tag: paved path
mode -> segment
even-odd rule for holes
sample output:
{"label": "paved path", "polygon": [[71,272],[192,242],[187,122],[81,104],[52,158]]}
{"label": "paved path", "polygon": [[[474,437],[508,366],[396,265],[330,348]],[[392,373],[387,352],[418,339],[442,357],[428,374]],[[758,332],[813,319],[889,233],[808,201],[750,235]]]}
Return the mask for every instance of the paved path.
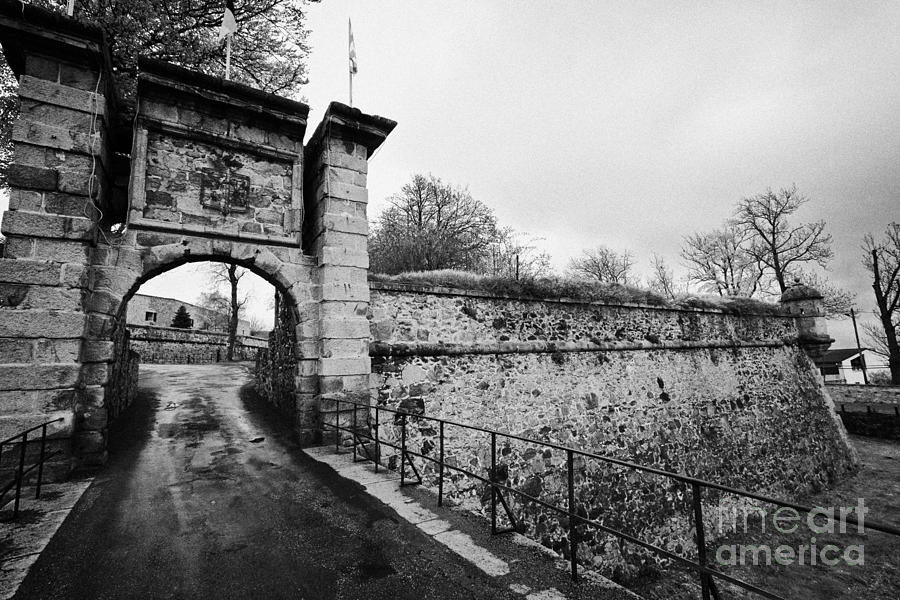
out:
{"label": "paved path", "polygon": [[15,598],[189,598],[416,599],[523,598],[508,589],[509,583],[491,577],[435,541],[356,485],[305,456],[292,440],[290,429],[249,394],[241,398],[240,387],[247,381],[246,366],[142,366],[142,395],[111,432],[111,461],[98,475],[30,572]]}

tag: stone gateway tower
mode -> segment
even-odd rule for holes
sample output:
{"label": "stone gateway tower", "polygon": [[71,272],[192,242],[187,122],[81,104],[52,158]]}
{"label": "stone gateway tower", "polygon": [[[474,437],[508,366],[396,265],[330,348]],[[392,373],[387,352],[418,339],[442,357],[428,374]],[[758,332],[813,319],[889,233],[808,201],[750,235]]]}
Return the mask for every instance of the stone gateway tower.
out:
{"label": "stone gateway tower", "polygon": [[218,261],[244,266],[273,284],[292,315],[296,363],[294,405],[288,412],[302,441],[312,441],[320,429],[320,393],[367,393],[369,376],[367,254],[367,160],[395,126],[395,122],[332,102],[308,143],[304,145],[309,108],[304,104],[160,62],[141,60],[135,107],[119,104],[102,31],[28,5],[0,1],[0,40],[7,60],[19,81],[20,111],[13,130],[14,156],[9,170],[10,206],[1,223],[6,242],[0,264],[0,437],[55,417],[64,418],[52,434],[68,458],[63,469],[101,463],[105,459],[107,422],[128,400],[122,380],[133,370],[122,367],[126,303],[144,281],[187,262]]}

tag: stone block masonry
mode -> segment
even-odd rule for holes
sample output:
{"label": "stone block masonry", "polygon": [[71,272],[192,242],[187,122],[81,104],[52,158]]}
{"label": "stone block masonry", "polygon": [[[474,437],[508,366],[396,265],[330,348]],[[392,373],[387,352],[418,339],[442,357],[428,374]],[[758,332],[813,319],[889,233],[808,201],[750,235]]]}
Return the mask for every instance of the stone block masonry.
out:
{"label": "stone block masonry", "polygon": [[[368,376],[371,370],[367,347],[369,333],[366,319],[369,297],[367,278],[368,256],[367,251],[366,184],[368,159],[397,124],[392,121],[368,115],[339,103],[332,103],[306,147],[304,250],[317,257],[317,295],[309,306],[301,308],[301,314],[313,313],[317,315],[315,356],[320,398],[317,419],[332,420],[336,417],[328,397],[334,394],[360,399],[368,397]],[[300,340],[306,328],[301,319],[298,329]],[[311,388],[309,381],[300,381],[300,389]],[[321,422],[317,420],[312,427],[321,431]],[[312,358],[309,352],[303,352],[303,359]]]}
{"label": "stone block masonry", "polygon": [[20,114],[12,130],[13,154],[9,168],[10,208],[3,216],[2,231],[7,240],[0,263],[0,438],[46,420],[62,416],[65,422],[51,431],[68,459],[74,449],[90,457],[87,462],[104,459],[106,421],[102,387],[107,381],[107,358],[99,346],[84,346],[89,320],[83,301],[91,293],[89,263],[96,237],[97,222],[108,198],[109,140],[109,115],[114,106],[107,69],[108,59],[100,30],[73,22],[62,24],[56,18],[27,4],[4,2],[0,5],[0,37],[6,58],[19,81]]}
{"label": "stone block masonry", "polygon": [[[790,497],[831,484],[854,468],[855,458],[813,365],[799,343],[801,334],[792,316],[727,314],[723,311],[495,297],[481,293],[449,290],[436,291],[372,282],[370,313],[373,398],[381,405],[550,442],[772,495]],[[673,552],[693,547],[689,491],[667,479],[579,460],[576,480],[578,505],[593,517],[603,514],[606,524],[647,540],[660,539]],[[502,482],[560,507],[566,505],[565,453],[500,438],[498,476]],[[609,574],[626,572],[653,557],[637,551],[624,554],[613,539],[595,532],[581,537],[579,554]],[[448,426],[444,451],[451,463],[485,474],[491,465],[489,439],[483,434]],[[532,537],[563,553],[568,546],[567,532],[555,515],[513,498],[512,502]],[[444,486],[451,500],[484,512],[490,496],[483,484],[456,474]],[[438,443],[434,424],[412,418],[408,433],[412,451],[433,455]],[[711,493],[704,498],[711,515],[734,500]],[[381,434],[398,435],[396,425],[389,419]],[[423,463],[429,482],[434,482],[433,466]],[[385,448],[384,462],[396,461]]]}
{"label": "stone block masonry", "polygon": [[130,222],[150,227],[154,222],[163,222],[169,230],[251,236],[283,242],[289,239],[298,244],[303,222],[303,138],[308,108],[297,103],[260,110],[243,99],[199,93],[182,71],[159,62],[143,61],[144,74],[139,83],[139,115],[141,124],[135,136],[130,187]]}
{"label": "stone block masonry", "polygon": [[9,171],[10,205],[1,225],[7,240],[0,263],[0,435],[61,415],[65,424],[52,432],[65,447],[67,464],[74,468],[98,465],[106,459],[106,424],[130,403],[136,351],[149,360],[210,360],[217,343],[213,338],[176,340],[182,350],[189,341],[193,350],[178,359],[175,339],[151,339],[136,330],[127,352],[116,332],[124,331],[127,304],[144,281],[188,262],[215,261],[246,267],[275,286],[292,318],[290,376],[294,385],[283,402],[302,442],[319,438],[321,393],[366,394],[370,366],[367,348],[366,162],[396,123],[333,102],[309,144],[303,146],[309,109],[305,104],[157,61],[140,59],[135,108],[119,106],[102,31],[32,5],[0,0],[0,44],[18,80],[21,111],[13,129],[14,157]]}

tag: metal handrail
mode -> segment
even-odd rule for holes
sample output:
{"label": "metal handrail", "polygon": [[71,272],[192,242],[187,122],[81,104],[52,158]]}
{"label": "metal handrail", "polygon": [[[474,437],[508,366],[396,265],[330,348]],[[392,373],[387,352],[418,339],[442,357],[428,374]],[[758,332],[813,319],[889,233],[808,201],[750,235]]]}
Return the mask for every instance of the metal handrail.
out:
{"label": "metal handrail", "polygon": [[[361,439],[374,442],[376,446],[376,456],[372,458],[364,444],[363,449],[378,470],[381,444],[401,451],[400,466],[401,485],[406,485],[406,464],[410,464],[420,484],[422,480],[410,456],[416,457],[438,464],[438,505],[443,506],[444,469],[459,472],[491,486],[491,517],[493,534],[517,531],[517,522],[501,492],[505,491],[568,517],[571,567],[572,578],[577,581],[577,538],[576,523],[596,528],[647,549],[690,568],[699,575],[704,600],[720,597],[714,579],[720,579],[771,600],[786,600],[785,598],[712,568],[707,563],[702,508],[702,487],[713,489],[806,513],[813,511],[811,507],[720,484],[679,473],[672,472],[549,442],[438,418],[351,400],[336,399],[335,423],[323,423],[323,426],[332,428],[336,431],[335,450],[340,448],[340,431],[350,432],[353,438],[353,460],[357,459],[356,448]],[[669,478],[691,485],[694,524],[699,559],[695,561],[578,514],[575,510],[574,485],[574,456],[597,460]],[[496,441],[498,436],[565,452],[567,457],[568,507],[563,509],[496,481]],[[444,430],[447,425],[489,434],[491,438],[491,467],[487,478],[460,467],[447,465],[444,459]],[[439,459],[407,449],[406,441],[407,420],[409,416],[439,424]],[[382,411],[401,416],[401,446],[379,439],[380,415]],[[358,409],[375,410],[375,435],[360,434],[357,424]],[[900,536],[900,527],[877,521],[855,519],[857,527]],[[514,527],[503,530],[497,530],[497,502],[498,498]],[[340,414],[353,411],[352,427],[340,426]],[[341,410],[342,405],[351,405],[351,409]],[[853,525],[848,519],[845,524]]]}
{"label": "metal handrail", "polygon": [[[15,487],[15,495],[13,515],[13,519],[18,518],[22,484],[26,475],[36,468],[39,470],[36,483],[35,500],[40,498],[43,474],[43,466],[45,462],[54,456],[61,454],[61,450],[55,450],[47,455],[46,450],[46,431],[48,426],[64,420],[63,416],[24,430],[0,442],[0,458],[2,458],[3,446],[18,443],[20,447],[18,464],[13,480],[4,485],[0,492],[0,506],[3,498],[9,490]],[[40,454],[37,461],[26,468],[24,464],[28,442],[28,434],[39,429],[41,430],[40,445]],[[19,438],[21,438],[21,442],[16,442]]]}

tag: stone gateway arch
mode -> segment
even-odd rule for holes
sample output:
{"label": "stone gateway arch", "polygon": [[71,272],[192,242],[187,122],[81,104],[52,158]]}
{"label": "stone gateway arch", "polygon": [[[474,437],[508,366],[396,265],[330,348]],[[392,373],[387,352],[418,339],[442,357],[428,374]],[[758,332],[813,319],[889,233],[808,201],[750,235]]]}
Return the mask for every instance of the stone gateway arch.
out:
{"label": "stone gateway arch", "polygon": [[370,367],[368,349],[367,160],[397,124],[333,102],[307,144],[303,145],[309,108],[304,104],[157,61],[141,60],[133,115],[117,101],[102,31],[30,6],[0,3],[0,41],[9,64],[19,81],[20,113],[13,129],[14,155],[9,171],[10,209],[3,217],[2,230],[6,243],[0,265],[0,431],[4,435],[51,418],[64,417],[53,435],[69,457],[60,470],[103,463],[106,455],[106,430],[110,414],[122,409],[114,378],[125,371],[116,364],[123,357],[115,335],[124,330],[126,303],[144,281],[189,261],[219,261],[243,266],[275,285],[295,325],[295,403],[290,415],[302,442],[312,441],[319,432],[321,391],[367,394]]}

